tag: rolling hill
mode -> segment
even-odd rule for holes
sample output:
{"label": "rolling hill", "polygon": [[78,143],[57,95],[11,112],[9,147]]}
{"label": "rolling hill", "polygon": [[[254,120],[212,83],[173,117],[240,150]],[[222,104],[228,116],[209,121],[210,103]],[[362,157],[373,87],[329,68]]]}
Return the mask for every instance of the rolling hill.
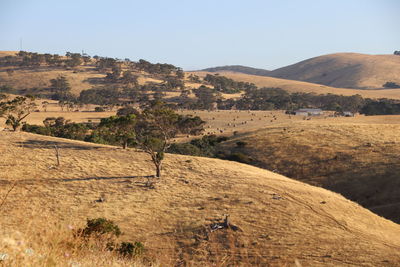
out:
{"label": "rolling hill", "polygon": [[382,88],[386,82],[393,82],[400,83],[400,56],[394,55],[372,55],[353,53],[337,53],[311,58],[292,65],[277,69],[270,72],[269,76],[292,80],[296,80],[320,84],[335,87],[366,89],[373,89]]}
{"label": "rolling hill", "polygon": [[[232,153],[242,153],[253,159],[252,164],[268,169],[310,184],[323,187],[341,194],[380,215],[400,223],[400,200],[399,196],[400,184],[399,176],[400,166],[396,159],[400,152],[400,140],[397,133],[400,129],[400,124],[399,116],[378,116],[364,117],[360,117],[324,120],[315,120],[292,123],[285,122],[275,125],[271,125],[259,130],[239,135],[223,144],[224,150],[228,150]],[[247,145],[241,147],[237,146],[237,142],[243,142]]]}
{"label": "rolling hill", "polygon": [[[297,81],[271,77],[252,75],[235,72],[218,72],[222,75],[237,81],[250,82],[254,84],[259,87],[278,87],[283,89],[289,92],[297,92],[310,93],[323,94],[332,93],[330,94],[347,95],[346,96],[358,94],[365,98],[383,98],[400,99],[400,89],[387,89],[383,90],[379,89],[375,89],[368,90],[358,89],[340,88],[323,85],[309,82]],[[203,77],[207,74],[215,74],[211,72],[191,72],[197,75]]]}
{"label": "rolling hill", "polygon": [[[316,58],[283,68],[271,72],[242,66],[231,66],[209,69],[234,80],[254,83],[259,87],[279,87],[290,92],[310,92],[320,94],[333,93],[331,94],[350,95],[358,94],[367,98],[385,98],[400,99],[400,89],[373,90],[349,89],[344,87],[366,87],[362,83],[370,83],[375,80],[375,85],[370,87],[381,88],[383,83],[390,81],[400,83],[397,65],[400,57],[392,55],[380,56],[372,56],[356,54],[335,54]],[[104,80],[106,76],[105,72],[99,72],[93,64],[77,66],[73,69],[67,69],[63,67],[43,66],[19,67],[0,67],[0,86],[9,86],[15,89],[16,93],[37,92],[50,86],[50,80],[64,75],[72,86],[71,92],[77,96],[83,90],[106,84]],[[139,84],[162,83],[162,78],[140,71],[136,71]],[[317,77],[323,69],[327,73],[332,72],[324,78],[333,75],[342,75],[329,86],[320,84],[325,82],[319,79],[314,80],[308,77]],[[207,74],[214,74],[215,72],[186,72],[185,85],[189,88],[197,88],[205,82],[193,82],[187,77],[191,74],[196,74],[203,77]],[[353,69],[348,66],[352,58],[358,59],[358,67]],[[12,51],[0,51],[0,57],[11,56],[17,53]],[[358,78],[363,80],[356,86],[346,82],[338,83],[343,80],[356,82]],[[178,97],[180,92],[167,92],[167,97]],[[329,56],[337,59],[328,61]],[[253,73],[258,75],[246,74],[240,72]],[[312,82],[299,81],[301,80],[312,80]],[[232,97],[227,94],[225,98]],[[338,71],[343,67],[343,72]],[[299,65],[301,70],[296,69]],[[363,71],[358,74],[359,69]],[[275,77],[260,76],[267,75]],[[275,78],[279,76],[284,78]]]}
{"label": "rolling hill", "polygon": [[266,70],[237,65],[231,66],[224,66],[204,69],[200,71],[224,73],[229,72],[272,77],[284,79],[288,80],[301,81],[329,86],[339,88],[368,89],[382,89],[385,82],[391,82],[400,83],[400,57],[396,55],[373,55],[353,53],[338,53],[325,55],[312,58],[287,66],[270,71]]}
{"label": "rolling hill", "polygon": [[[244,164],[214,159],[174,155],[166,155],[163,177],[156,184],[154,190],[146,187],[147,176],[153,174],[152,165],[146,154],[132,149],[126,151],[113,147],[23,133],[0,132],[0,164],[2,168],[0,193],[2,197],[9,192],[5,203],[1,208],[0,227],[3,239],[8,234],[8,240],[22,240],[15,253],[0,241],[0,252],[18,255],[22,245],[28,244],[37,253],[27,257],[26,263],[52,262],[56,265],[64,266],[79,261],[79,251],[71,251],[65,243],[64,250],[57,250],[59,244],[64,244],[63,237],[53,235],[54,240],[45,239],[56,229],[53,222],[57,220],[63,229],[82,226],[87,218],[105,217],[116,222],[124,232],[122,240],[136,240],[144,243],[148,262],[155,260],[162,266],[184,265],[280,266],[400,266],[400,226],[371,212],[335,193],[290,179],[278,174]],[[229,214],[232,228],[211,231],[211,226],[224,219],[224,214]],[[61,166],[55,168],[54,145],[59,147],[61,155]],[[101,202],[95,201],[102,195],[106,200]],[[49,248],[54,258],[49,261]],[[9,191],[14,183],[15,188]]]}
{"label": "rolling hill", "polygon": [[200,71],[211,72],[235,72],[253,75],[264,76],[269,76],[270,71],[263,69],[255,68],[239,65],[227,65],[229,66],[224,66],[208,68],[202,70]]}

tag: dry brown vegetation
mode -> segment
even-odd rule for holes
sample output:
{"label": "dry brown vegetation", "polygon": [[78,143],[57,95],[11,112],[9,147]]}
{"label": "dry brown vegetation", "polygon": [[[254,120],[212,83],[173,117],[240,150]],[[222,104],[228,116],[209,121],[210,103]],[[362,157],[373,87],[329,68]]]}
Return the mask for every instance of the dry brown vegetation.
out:
{"label": "dry brown vegetation", "polygon": [[[93,266],[92,259],[102,263],[118,260],[107,254],[85,253],[71,247],[54,245],[65,242],[69,225],[76,227],[82,226],[87,218],[105,217],[114,220],[124,232],[122,240],[143,242],[147,249],[146,256],[148,260],[165,265],[189,265],[246,266],[251,265],[290,266],[297,262],[304,266],[394,266],[400,264],[400,226],[378,216],[335,193],[295,181],[271,172],[243,164],[213,159],[173,155],[166,155],[164,177],[157,182],[155,189],[146,188],[147,176],[153,173],[151,162],[144,153],[133,150],[126,151],[112,147],[22,133],[11,133],[1,132],[0,137],[0,164],[2,169],[0,195],[4,196],[15,182],[15,187],[10,193],[1,211],[0,221],[2,238],[13,244],[23,240],[25,247],[34,248],[35,254],[23,256],[22,263],[41,264],[40,259],[52,259],[51,264],[62,266],[71,261],[87,266]],[[230,214],[231,223],[239,228],[235,231],[230,229],[220,229],[211,233],[209,225],[223,219],[224,214]],[[61,166],[55,168],[54,143],[60,148]],[[2,253],[16,254],[11,245],[6,247],[4,241],[0,247]],[[101,195],[105,198],[105,202],[95,202]]]}
{"label": "dry brown vegetation", "polygon": [[[399,196],[400,180],[398,174],[400,170],[398,159],[400,152],[400,140],[398,134],[400,127],[400,116],[373,116],[369,117],[360,116],[353,118],[332,118],[324,120],[315,120],[292,123],[283,123],[276,126],[269,126],[257,131],[237,136],[224,144],[225,148],[234,152],[240,152],[250,156],[253,160],[253,164],[317,186],[321,186],[342,194],[352,200],[393,221],[400,222],[400,200]],[[241,148],[235,144],[239,141],[246,142],[246,146]]]}

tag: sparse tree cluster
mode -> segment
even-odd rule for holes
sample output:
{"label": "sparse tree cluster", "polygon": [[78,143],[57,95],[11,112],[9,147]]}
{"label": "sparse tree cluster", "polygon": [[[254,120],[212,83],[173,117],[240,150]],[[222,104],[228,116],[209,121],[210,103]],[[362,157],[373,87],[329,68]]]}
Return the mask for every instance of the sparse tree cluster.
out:
{"label": "sparse tree cluster", "polygon": [[161,63],[156,63],[154,64],[147,61],[143,59],[140,59],[139,61],[134,64],[136,69],[142,70],[151,74],[169,75],[173,72],[177,72],[183,71],[171,64]]}
{"label": "sparse tree cluster", "polygon": [[383,87],[388,88],[400,88],[400,84],[398,84],[394,82],[385,82],[387,83],[383,84]]}
{"label": "sparse tree cluster", "polygon": [[243,91],[254,89],[256,89],[256,87],[254,84],[246,82],[238,82],[224,76],[221,76],[217,74],[213,75],[209,74],[208,73],[204,79],[204,80],[214,87],[217,91],[224,93],[237,93]]}
{"label": "sparse tree cluster", "polygon": [[60,76],[58,77],[50,80],[50,90],[53,94],[52,99],[56,100],[67,101],[73,99],[73,97],[70,91],[71,91],[71,87],[66,77],[64,76]]}
{"label": "sparse tree cluster", "polygon": [[216,93],[215,89],[204,86],[200,86],[198,89],[194,90],[195,95],[197,98],[196,107],[200,109],[210,110],[216,108],[216,103],[219,97],[217,91]]}
{"label": "sparse tree cluster", "polygon": [[81,65],[82,63],[89,64],[91,60],[90,56],[86,55],[82,55],[79,53],[75,53],[67,52],[64,58],[57,54],[51,54],[47,53],[43,54],[23,51],[19,51],[15,56],[7,56],[0,58],[0,66],[28,67],[35,66],[51,66],[75,67]]}

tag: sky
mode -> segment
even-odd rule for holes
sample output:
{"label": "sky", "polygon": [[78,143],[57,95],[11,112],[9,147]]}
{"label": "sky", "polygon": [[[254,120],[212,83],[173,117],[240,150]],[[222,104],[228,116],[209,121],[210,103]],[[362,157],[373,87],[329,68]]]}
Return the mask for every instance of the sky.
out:
{"label": "sky", "polygon": [[91,56],[95,55],[134,60],[144,59],[152,62],[169,63],[181,67],[186,70],[193,70],[222,65],[243,65],[271,70],[319,55],[342,52],[351,52],[373,54],[392,54],[394,50],[400,50],[400,0],[394,0],[147,0],[67,0],[0,0],[0,50],[21,50],[28,51],[46,53],[85,52]]}

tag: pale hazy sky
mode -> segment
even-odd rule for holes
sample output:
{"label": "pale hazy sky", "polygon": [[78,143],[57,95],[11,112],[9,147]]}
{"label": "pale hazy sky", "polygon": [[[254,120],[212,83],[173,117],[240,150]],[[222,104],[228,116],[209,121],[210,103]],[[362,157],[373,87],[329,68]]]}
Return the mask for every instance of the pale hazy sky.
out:
{"label": "pale hazy sky", "polygon": [[400,0],[202,0],[194,1],[188,0],[114,0],[110,1],[94,0],[0,0],[0,50],[20,50],[20,39],[22,39],[22,50],[63,54],[67,51],[74,52],[84,51],[91,55],[105,56],[137,60],[141,58],[154,62],[170,63],[191,70],[214,66],[237,64],[268,69],[278,68],[305,59],[324,54],[340,52],[352,52],[376,54],[391,54],[395,50],[400,50]]}

